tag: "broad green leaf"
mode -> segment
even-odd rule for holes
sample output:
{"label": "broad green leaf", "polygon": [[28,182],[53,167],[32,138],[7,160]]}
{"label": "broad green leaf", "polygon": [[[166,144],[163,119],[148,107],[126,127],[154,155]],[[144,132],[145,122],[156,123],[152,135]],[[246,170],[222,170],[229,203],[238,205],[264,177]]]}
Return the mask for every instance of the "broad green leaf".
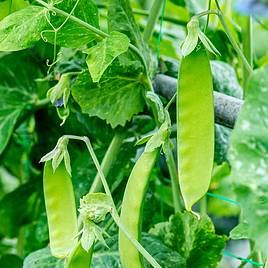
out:
{"label": "broad green leaf", "polygon": [[[173,250],[168,247],[156,237],[147,233],[142,233],[142,244],[145,248],[157,261],[163,268],[185,268],[185,260],[181,257],[179,253]],[[96,245],[91,265],[92,268],[101,268],[105,267],[114,268],[122,268],[122,265],[120,261],[118,250],[118,242],[117,244],[118,238],[116,234],[109,239],[107,239],[107,243],[109,247],[109,249],[103,246]],[[145,260],[145,267],[147,268],[151,267],[149,263]]]}
{"label": "broad green leaf", "polygon": [[[4,235],[8,237],[13,237],[18,235],[19,230],[21,226],[29,216],[30,197],[34,194],[38,185],[37,183],[32,182],[19,186],[18,188],[4,196],[0,201],[0,216],[1,220],[0,229],[0,234]],[[20,200],[20,202],[17,201]]]}
{"label": "broad green leaf", "polygon": [[267,138],[268,134],[268,66],[256,70],[250,78],[248,84],[246,92],[246,98],[241,110],[231,137],[231,143],[228,156],[231,166],[231,178],[236,196],[236,200],[241,204],[242,212],[242,220],[248,222],[248,237],[255,241],[256,248],[262,251],[267,258],[268,256],[268,240],[266,239],[268,234],[268,156],[268,142]]}
{"label": "broad green leaf", "polygon": [[30,6],[19,11],[15,12],[3,19],[0,23],[0,51],[16,51],[24,49],[30,47],[37,41],[41,38],[41,31],[46,27],[47,23],[46,16],[45,18],[46,9],[36,6]]}
{"label": "broad green leaf", "polygon": [[0,267],[3,268],[21,268],[23,263],[22,259],[19,256],[11,254],[5,254],[0,257]]}
{"label": "broad green leaf", "polygon": [[111,32],[110,36],[106,38],[100,42],[96,45],[85,51],[88,55],[86,61],[90,74],[94,83],[99,81],[104,72],[107,68],[113,61],[117,57],[121,54],[127,51],[129,46],[129,40],[127,36],[121,33],[115,31]]}
{"label": "broad green leaf", "polygon": [[[36,87],[34,79],[40,75],[39,69],[33,61],[32,56],[27,53],[21,52],[15,53],[0,58],[0,138],[0,154],[2,153],[6,146],[14,129],[16,123],[20,115],[28,108],[30,108],[33,101],[37,97],[34,91]],[[24,62],[25,66],[22,67],[21,62]]]}
{"label": "broad green leaf", "polygon": [[157,223],[154,228],[150,230],[150,233],[154,235],[170,248],[178,252],[182,257],[186,259],[186,267],[196,267],[201,268],[216,267],[222,256],[223,250],[225,246],[225,237],[217,235],[215,233],[214,227],[208,216],[202,216],[200,220],[190,212],[179,213],[179,212],[170,218],[169,222]]}
{"label": "broad green leaf", "polygon": [[123,33],[128,36],[131,42],[138,47],[142,51],[144,51],[145,45],[145,44],[141,35],[140,30],[136,23],[134,18],[129,0],[109,0],[108,3],[108,26],[109,32],[116,31]]}
{"label": "broad green leaf", "polygon": [[[69,19],[64,25],[57,33],[57,45],[64,47],[71,47],[73,48],[80,47],[96,39],[96,35],[92,31],[85,27]],[[80,0],[73,12],[72,15],[85,22],[99,29],[98,9],[95,3],[91,0]],[[56,7],[68,13],[70,13],[78,0],[64,0],[59,3]],[[66,18],[60,15],[50,16],[50,21],[55,28],[59,27],[65,22]],[[44,32],[44,37],[47,38],[50,43],[54,44],[54,32]],[[47,26],[46,30],[52,30],[51,26]]]}
{"label": "broad green leaf", "polygon": [[249,239],[248,235],[249,231],[249,226],[246,222],[242,222],[238,224],[230,233],[230,238],[234,240],[241,239]]}
{"label": "broad green leaf", "polygon": [[86,113],[90,116],[96,116],[107,121],[114,128],[119,125],[123,126],[131,119],[133,115],[142,111],[144,104],[143,94],[145,90],[145,85],[140,80],[138,75],[131,73],[122,73],[120,69],[114,68],[114,71],[112,70],[106,72],[98,84],[93,83],[88,72],[85,72],[78,76],[72,90],[72,94],[76,102],[80,105],[83,113]]}
{"label": "broad green leaf", "polygon": [[109,32],[116,31],[123,33],[128,36],[132,44],[136,46],[147,60],[148,63],[150,54],[147,46],[144,41],[139,28],[136,23],[133,14],[129,0],[108,0],[108,28]]}
{"label": "broad green leaf", "polygon": [[33,252],[26,257],[23,264],[23,268],[46,268],[44,267],[51,268],[63,268],[64,266],[64,260],[61,260],[56,258],[52,256],[49,248],[44,248]]}
{"label": "broad green leaf", "polygon": [[[152,235],[146,233],[142,233],[142,243],[147,251],[152,255],[163,268],[181,268],[186,267],[186,260],[179,253],[174,250],[171,249],[167,246],[160,240],[156,237]],[[145,266],[146,268],[150,268],[151,266],[146,260],[145,262]]]}
{"label": "broad green leaf", "polygon": [[[29,5],[28,1],[15,0],[1,0],[0,3],[0,9],[1,11],[0,16],[0,20],[1,20],[5,17],[9,15],[9,14],[19,10],[28,6]],[[11,1],[12,1],[12,5],[11,6]]]}

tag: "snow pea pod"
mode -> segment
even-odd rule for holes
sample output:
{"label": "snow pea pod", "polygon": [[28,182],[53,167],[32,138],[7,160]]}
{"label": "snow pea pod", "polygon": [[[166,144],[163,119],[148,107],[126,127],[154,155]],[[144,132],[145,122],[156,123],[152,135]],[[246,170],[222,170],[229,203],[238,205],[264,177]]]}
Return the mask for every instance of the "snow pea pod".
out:
{"label": "snow pea pod", "polygon": [[[148,152],[144,152],[140,157],[134,166],[130,175],[124,194],[122,205],[120,218],[122,223],[133,237],[134,238],[139,241],[140,240],[141,232],[142,215],[143,203],[151,172],[153,168],[158,155],[159,149],[157,148],[152,151]],[[122,232],[119,228],[119,249],[120,257],[122,264],[124,268],[139,268],[143,267],[143,259],[139,252]]]}
{"label": "snow pea pod", "polygon": [[201,48],[195,50],[189,55],[182,59],[179,74],[177,101],[177,118],[178,164],[179,182],[186,209],[191,212],[193,204],[195,204],[207,192],[210,183],[214,156],[214,112],[213,89],[212,77],[210,67],[208,56],[205,49]]}
{"label": "snow pea pod", "polygon": [[51,160],[45,163],[44,170],[43,182],[45,202],[46,210],[48,221],[50,245],[52,255],[59,258],[63,258],[67,256],[75,243],[77,243],[76,237],[78,233],[77,217],[76,213],[75,200],[71,178],[67,171],[63,162],[57,168],[54,173],[53,170]]}

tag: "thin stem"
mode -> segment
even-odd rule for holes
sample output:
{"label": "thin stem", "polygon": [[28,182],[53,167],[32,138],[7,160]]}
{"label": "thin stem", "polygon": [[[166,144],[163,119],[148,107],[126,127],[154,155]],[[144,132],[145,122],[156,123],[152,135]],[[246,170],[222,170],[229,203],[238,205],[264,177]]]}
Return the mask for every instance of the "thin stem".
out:
{"label": "thin stem", "polygon": [[[121,131],[117,132],[116,132],[106,152],[101,164],[101,168],[103,172],[104,175],[107,176],[111,168],[111,167],[117,158],[119,152],[122,144],[126,136],[126,132]],[[96,177],[95,177],[93,182],[89,191],[90,193],[99,192],[102,190],[102,182],[99,173],[97,173]]]}
{"label": "thin stem", "polygon": [[48,98],[43,98],[45,99],[38,100],[34,102],[35,110],[38,110],[46,106],[50,103],[50,99]]}
{"label": "thin stem", "polygon": [[242,61],[245,69],[249,74],[251,74],[253,70],[242,51],[241,50],[239,46],[236,42],[235,39],[232,34],[228,27],[224,18],[224,17],[223,13],[219,10],[218,16],[224,29],[227,36],[229,38],[230,42],[235,50]]}
{"label": "thin stem", "polygon": [[[70,14],[62,10],[57,8],[50,4],[48,4],[42,0],[34,0],[37,2],[48,9],[53,11],[60,15],[70,19],[72,21],[73,21],[95,33],[97,37],[101,40],[110,36],[110,35],[97,28]],[[143,56],[137,48],[132,44],[130,44],[129,47],[132,51],[136,53],[139,58],[140,58],[146,68],[146,62]]]}
{"label": "thin stem", "polygon": [[[245,56],[251,67],[253,66],[253,56],[252,37],[252,19],[249,15],[248,17],[243,17],[242,20],[242,40],[243,52]],[[250,74],[244,65],[243,72],[243,86],[245,90],[247,80]]]}
{"label": "thin stem", "polygon": [[219,12],[216,10],[208,10],[201,12],[193,16],[194,17],[198,17],[199,18],[203,16],[210,15],[210,14],[219,15]]}
{"label": "thin stem", "polygon": [[12,10],[12,8],[13,0],[10,0],[9,5],[9,14],[11,14]]}
{"label": "thin stem", "polygon": [[253,70],[239,46],[236,42],[236,41],[231,32],[226,22],[223,14],[219,7],[219,5],[216,6],[220,9],[216,10],[208,10],[195,15],[195,17],[200,17],[211,14],[214,14],[218,16],[221,23],[229,40],[233,47],[236,52],[242,61],[243,63],[244,68],[246,69],[249,74],[251,74]]}
{"label": "thin stem", "polygon": [[141,244],[130,235],[128,231],[125,227],[121,222],[119,217],[117,213],[113,213],[113,211],[111,214],[115,222],[126,236],[139,251],[140,252],[141,252],[145,259],[155,268],[161,268],[161,267],[151,255],[143,248]]}
{"label": "thin stem", "polygon": [[[210,16],[210,14],[208,14],[206,24],[204,29],[204,33],[206,33],[207,28],[208,28]],[[211,0],[208,0],[208,10],[212,9],[211,8]]]}
{"label": "thin stem", "polygon": [[[166,161],[171,179],[172,192],[174,205],[174,208],[176,212],[181,210],[181,197],[179,187],[179,182],[176,165],[172,151],[172,149],[168,146],[167,150],[165,151]],[[155,120],[158,127],[160,126],[160,122],[158,121],[157,112],[157,106],[153,103],[152,102],[151,109],[152,109]],[[147,76],[147,82],[151,91],[154,92],[153,86],[151,81]],[[169,102],[166,108],[167,110],[171,103],[172,102]]]}
{"label": "thin stem", "polygon": [[151,8],[146,26],[144,32],[144,39],[146,43],[149,43],[150,40],[154,30],[155,25],[158,20],[161,8],[164,0],[154,0],[153,4]]}
{"label": "thin stem", "polygon": [[218,14],[217,14],[225,31],[225,32],[231,43],[234,49],[242,61],[243,63],[244,69],[250,74],[251,74],[253,70],[250,64],[247,59],[243,53],[240,48],[228,27],[228,26],[225,20],[224,15],[219,4],[218,0],[215,0],[216,5],[218,10]]}
{"label": "thin stem", "polygon": [[[165,15],[164,17],[164,21],[169,22],[176,24],[185,26],[188,23],[184,20],[181,20],[171,16]],[[133,14],[137,15],[144,16],[148,17],[150,14],[150,10],[146,10],[134,8],[132,9],[133,13]],[[98,4],[96,5],[100,8],[107,8],[107,5],[103,4]]]}
{"label": "thin stem", "polygon": [[182,203],[180,191],[179,183],[175,161],[172,152],[172,150],[168,150],[166,153],[166,160],[169,172],[171,179],[171,183],[173,200],[175,213],[181,211],[182,209]]}
{"label": "thin stem", "polygon": [[112,208],[111,215],[113,216],[114,220],[119,227],[130,241],[144,257],[154,268],[161,268],[161,267],[156,261],[142,245],[136,240],[135,240],[122,223],[121,223],[118,212],[117,212],[115,204],[108,184],[95,153],[90,141],[88,137],[85,136],[65,135],[62,137],[64,138],[82,141],[85,143],[88,150],[99,174],[101,180],[106,194],[111,198],[112,204]]}
{"label": "thin stem", "polygon": [[165,107],[166,110],[168,110],[172,103],[176,100],[177,92],[175,92],[175,93],[169,101],[167,105]]}
{"label": "thin stem", "polygon": [[158,36],[157,45],[157,49],[156,53],[157,55],[157,59],[159,58],[160,50],[160,46],[162,38],[163,26],[163,18],[165,13],[166,1],[167,0],[164,0],[163,7],[162,6],[162,11],[160,23],[160,28]]}
{"label": "thin stem", "polygon": [[199,201],[200,209],[200,214],[203,216],[207,214],[207,199],[206,195]]}

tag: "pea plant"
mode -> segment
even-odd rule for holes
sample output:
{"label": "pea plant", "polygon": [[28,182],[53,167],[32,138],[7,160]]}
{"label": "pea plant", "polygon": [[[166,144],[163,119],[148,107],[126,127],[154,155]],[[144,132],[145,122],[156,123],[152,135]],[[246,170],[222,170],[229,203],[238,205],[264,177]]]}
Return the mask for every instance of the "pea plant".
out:
{"label": "pea plant", "polygon": [[0,268],[27,268],[108,268],[231,267],[267,267],[268,261],[268,64],[267,1],[201,0],[106,0],[0,0],[0,215]]}

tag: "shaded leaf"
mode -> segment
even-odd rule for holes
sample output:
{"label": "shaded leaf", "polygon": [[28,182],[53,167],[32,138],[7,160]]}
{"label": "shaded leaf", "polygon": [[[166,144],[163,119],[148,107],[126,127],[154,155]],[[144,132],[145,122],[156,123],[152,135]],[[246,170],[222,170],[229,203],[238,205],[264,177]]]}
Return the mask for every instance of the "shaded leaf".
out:
{"label": "shaded leaf", "polygon": [[[23,112],[31,107],[34,101],[37,97],[35,92],[37,87],[34,79],[41,75],[40,70],[30,54],[26,52],[16,52],[0,58],[0,138],[0,154],[2,153],[9,141],[18,119]],[[22,69],[22,61],[24,65]]]}

